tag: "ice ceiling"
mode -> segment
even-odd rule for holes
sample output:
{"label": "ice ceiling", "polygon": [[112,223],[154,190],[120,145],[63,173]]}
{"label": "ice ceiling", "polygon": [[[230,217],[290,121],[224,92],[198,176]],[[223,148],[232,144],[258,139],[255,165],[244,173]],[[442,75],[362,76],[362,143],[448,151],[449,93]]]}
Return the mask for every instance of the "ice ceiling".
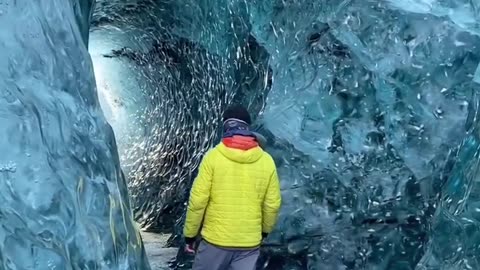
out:
{"label": "ice ceiling", "polygon": [[[211,0],[165,0],[97,1],[93,8],[93,0],[51,0],[49,4],[29,1],[0,0],[0,56],[7,61],[0,61],[0,150],[0,203],[0,269],[149,269],[131,214],[143,229],[174,233],[169,244],[177,246],[189,187],[203,153],[218,141],[220,112],[231,102],[242,102],[256,118],[254,128],[268,139],[264,148],[275,157],[281,179],[284,205],[277,229],[266,242],[260,269],[451,270],[480,269],[479,103],[480,77],[480,2],[469,0]],[[174,267],[188,266],[188,259],[180,253]],[[95,90],[92,66],[87,50],[87,39],[97,86]]]}

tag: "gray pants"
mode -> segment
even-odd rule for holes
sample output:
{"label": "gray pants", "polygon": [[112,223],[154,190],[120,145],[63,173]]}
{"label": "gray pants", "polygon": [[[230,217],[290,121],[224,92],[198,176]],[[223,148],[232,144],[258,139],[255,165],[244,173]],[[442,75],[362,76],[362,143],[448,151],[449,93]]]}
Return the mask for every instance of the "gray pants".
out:
{"label": "gray pants", "polygon": [[193,270],[256,270],[256,263],[260,253],[259,248],[248,250],[225,249],[214,246],[204,241],[202,241],[199,245],[193,266]]}

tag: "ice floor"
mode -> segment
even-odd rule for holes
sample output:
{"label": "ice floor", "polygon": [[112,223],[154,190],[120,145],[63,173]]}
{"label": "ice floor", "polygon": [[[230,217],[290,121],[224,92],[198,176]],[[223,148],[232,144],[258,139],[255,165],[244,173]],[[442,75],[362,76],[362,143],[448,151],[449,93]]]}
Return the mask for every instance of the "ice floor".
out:
{"label": "ice floor", "polygon": [[165,248],[165,245],[168,239],[169,235],[165,235],[145,232],[141,232],[147,254],[152,270],[164,270],[168,269],[168,263],[171,259],[175,257],[178,249],[172,248]]}

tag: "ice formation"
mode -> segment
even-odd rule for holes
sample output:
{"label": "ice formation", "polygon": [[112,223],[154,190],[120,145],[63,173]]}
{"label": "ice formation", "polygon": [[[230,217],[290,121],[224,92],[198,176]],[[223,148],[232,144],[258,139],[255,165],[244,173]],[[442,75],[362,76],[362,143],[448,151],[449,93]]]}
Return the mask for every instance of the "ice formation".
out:
{"label": "ice formation", "polygon": [[[142,30],[130,34],[133,41],[147,36],[151,41],[135,48],[131,46],[117,47],[109,56],[140,67],[143,96],[153,97],[150,111],[142,110],[136,115],[152,121],[145,133],[131,140],[144,152],[139,155],[124,154],[137,164],[129,167],[130,184],[139,220],[153,228],[167,231],[177,217],[176,234],[180,233],[183,207],[194,172],[202,153],[216,141],[219,114],[226,103],[236,98],[249,105],[256,116],[256,129],[267,138],[266,148],[277,160],[283,187],[284,207],[277,230],[264,247],[263,269],[479,269],[475,240],[479,226],[475,213],[477,154],[477,119],[478,65],[480,60],[479,5],[474,1],[401,0],[289,1],[280,0],[240,1],[227,0],[211,1],[178,1],[145,1],[136,6],[112,7],[94,15],[96,25],[130,25],[131,18],[142,18]],[[253,41],[262,58],[254,57],[247,51]],[[186,258],[179,254],[177,266],[182,266]],[[251,78],[258,78],[256,84],[244,86]],[[235,74],[250,74],[243,78],[234,78]],[[166,161],[161,155],[174,155]]]}
{"label": "ice formation", "polygon": [[[100,92],[114,92],[120,101],[126,120],[115,120],[114,128],[120,144],[121,162],[127,176],[137,221],[146,229],[171,232],[174,224],[184,211],[184,204],[188,196],[188,190],[203,153],[218,140],[219,131],[218,124],[222,111],[228,102],[237,101],[247,104],[255,115],[263,108],[271,83],[271,71],[268,67],[268,54],[248,31],[236,32],[229,47],[221,47],[215,42],[201,42],[199,37],[183,36],[180,30],[171,28],[171,21],[178,22],[175,27],[184,26],[184,31],[212,37],[218,30],[205,27],[197,31],[193,29],[191,14],[182,14],[178,17],[172,18],[176,11],[183,11],[184,2],[177,5],[173,2],[152,4],[156,9],[141,5],[130,7],[134,12],[127,12],[129,5],[112,7],[110,2],[98,3],[93,18],[92,42],[103,48],[99,50],[95,49],[94,61],[98,63],[95,68],[102,68],[102,73],[116,65],[127,65],[129,71],[136,74],[126,89],[117,83],[99,86]],[[127,25],[137,30],[130,32],[105,30],[105,23],[117,25]],[[109,35],[121,44],[105,45],[105,35]],[[106,74],[105,81],[117,80],[115,74]],[[118,107],[111,101],[105,100],[105,107]],[[145,18],[141,21],[134,18]],[[124,125],[132,126],[125,129]]]}
{"label": "ice formation", "polygon": [[91,60],[87,50],[87,42],[92,1],[68,0],[34,1],[0,0],[0,7],[0,218],[0,269],[108,269],[115,270],[150,269],[137,228],[134,222],[128,198],[126,181],[120,169],[117,150],[112,130],[104,118],[97,98]]}
{"label": "ice formation", "polygon": [[[255,129],[267,139],[265,147],[276,159],[282,184],[284,203],[278,227],[266,243],[260,269],[298,269],[447,270],[480,269],[478,184],[479,136],[478,95],[480,79],[480,6],[477,1],[457,0],[251,0],[220,0],[214,1],[180,0],[97,1],[91,25],[88,18],[94,1],[54,0],[43,2],[0,0],[0,48],[4,61],[0,61],[0,117],[3,127],[0,131],[0,173],[2,188],[0,269],[148,269],[140,239],[132,221],[125,180],[120,170],[115,141],[99,107],[86,44],[89,37],[102,108],[116,133],[122,165],[129,186],[135,218],[146,229],[175,232],[170,244],[178,246],[184,204],[201,155],[218,140],[220,113],[228,103],[238,101],[247,105],[255,116]],[[188,259],[179,253],[175,267],[183,267]]]}

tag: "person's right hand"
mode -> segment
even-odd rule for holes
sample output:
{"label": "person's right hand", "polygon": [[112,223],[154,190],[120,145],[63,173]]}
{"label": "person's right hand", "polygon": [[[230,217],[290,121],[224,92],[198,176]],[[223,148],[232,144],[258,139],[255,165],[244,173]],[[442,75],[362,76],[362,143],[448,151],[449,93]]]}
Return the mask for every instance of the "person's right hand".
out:
{"label": "person's right hand", "polygon": [[186,238],[185,241],[186,245],[185,246],[185,252],[190,254],[195,253],[195,238]]}
{"label": "person's right hand", "polygon": [[185,252],[191,254],[195,253],[195,250],[193,244],[187,244],[185,247]]}

